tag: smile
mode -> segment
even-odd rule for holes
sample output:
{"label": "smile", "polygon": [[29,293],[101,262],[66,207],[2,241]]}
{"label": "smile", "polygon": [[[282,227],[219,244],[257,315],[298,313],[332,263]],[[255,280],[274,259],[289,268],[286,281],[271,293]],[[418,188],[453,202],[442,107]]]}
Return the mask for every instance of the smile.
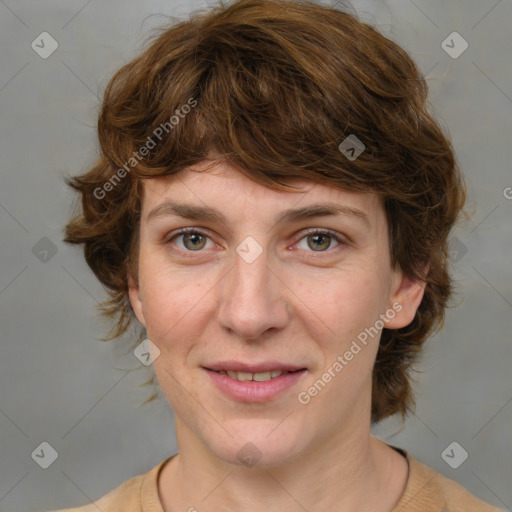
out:
{"label": "smile", "polygon": [[286,373],[290,373],[290,372],[278,370],[267,372],[252,373],[246,372],[241,372],[221,370],[216,373],[220,373],[222,375],[226,375],[233,379],[240,381],[252,381],[263,382],[268,381]]}
{"label": "smile", "polygon": [[266,402],[283,395],[299,382],[308,371],[304,369],[294,371],[278,370],[252,373],[239,371],[215,370],[204,368],[215,387],[225,396],[234,401],[246,403],[257,403]]}

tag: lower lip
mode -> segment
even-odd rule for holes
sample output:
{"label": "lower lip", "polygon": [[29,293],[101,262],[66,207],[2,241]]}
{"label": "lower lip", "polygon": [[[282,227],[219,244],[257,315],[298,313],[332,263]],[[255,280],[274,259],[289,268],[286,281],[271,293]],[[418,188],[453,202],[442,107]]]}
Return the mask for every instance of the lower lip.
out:
{"label": "lower lip", "polygon": [[230,398],[242,402],[264,402],[274,398],[297,383],[306,372],[306,369],[284,374],[264,382],[250,381],[239,381],[228,376],[219,373],[212,370],[206,369],[217,388]]}

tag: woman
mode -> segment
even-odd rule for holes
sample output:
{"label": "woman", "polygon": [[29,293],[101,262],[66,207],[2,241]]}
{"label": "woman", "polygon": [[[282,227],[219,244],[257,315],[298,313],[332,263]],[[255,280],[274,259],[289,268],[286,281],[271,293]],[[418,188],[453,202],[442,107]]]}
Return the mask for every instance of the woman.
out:
{"label": "woman", "polygon": [[82,212],[66,226],[66,243],[83,244],[88,264],[112,295],[102,311],[116,323],[107,340],[123,335],[133,319],[141,325],[139,353],[151,359],[160,388],[175,412],[178,452],[143,475],[136,476],[80,511],[304,511],[440,512],[497,510],[399,449],[372,437],[370,425],[396,413],[404,415],[414,406],[409,371],[425,340],[442,322],[453,283],[447,271],[447,238],[464,205],[465,189],[450,143],[426,108],[427,87],[422,74],[403,49],[351,15],[311,3],[274,0],[242,0],[226,7],[220,6],[162,31],[141,55],[117,72],[107,88],[99,121],[101,157],[92,170],[68,182],[82,197]]}

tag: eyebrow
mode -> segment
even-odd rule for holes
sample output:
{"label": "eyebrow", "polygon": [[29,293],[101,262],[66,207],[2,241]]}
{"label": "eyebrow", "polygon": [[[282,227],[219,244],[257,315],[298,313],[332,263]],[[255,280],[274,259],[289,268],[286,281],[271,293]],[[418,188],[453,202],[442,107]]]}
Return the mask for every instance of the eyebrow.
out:
{"label": "eyebrow", "polygon": [[[368,214],[361,210],[351,207],[330,202],[324,202],[306,206],[301,208],[289,209],[282,212],[273,220],[275,224],[296,222],[314,218],[341,215],[352,217],[363,221],[369,228],[370,222]],[[205,206],[199,206],[171,201],[167,201],[152,209],[146,218],[146,224],[157,217],[176,216],[197,221],[218,221],[225,224],[228,223],[226,218],[222,213],[215,209]]]}

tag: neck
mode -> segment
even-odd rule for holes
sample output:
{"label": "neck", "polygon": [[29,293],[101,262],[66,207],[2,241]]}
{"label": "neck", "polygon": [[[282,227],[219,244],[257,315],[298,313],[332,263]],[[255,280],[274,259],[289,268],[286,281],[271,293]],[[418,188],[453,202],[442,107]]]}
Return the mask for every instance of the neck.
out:
{"label": "neck", "polygon": [[188,448],[174,457],[161,472],[159,483],[162,504],[166,512],[186,510],[206,512],[222,510],[233,510],[277,512],[332,511],[391,512],[404,491],[408,473],[407,461],[393,449],[370,435],[370,425],[350,425],[337,435],[329,437],[301,452],[299,456],[282,464],[264,468],[239,466],[225,462],[214,455],[183,423],[176,419],[176,429],[178,445]]}

